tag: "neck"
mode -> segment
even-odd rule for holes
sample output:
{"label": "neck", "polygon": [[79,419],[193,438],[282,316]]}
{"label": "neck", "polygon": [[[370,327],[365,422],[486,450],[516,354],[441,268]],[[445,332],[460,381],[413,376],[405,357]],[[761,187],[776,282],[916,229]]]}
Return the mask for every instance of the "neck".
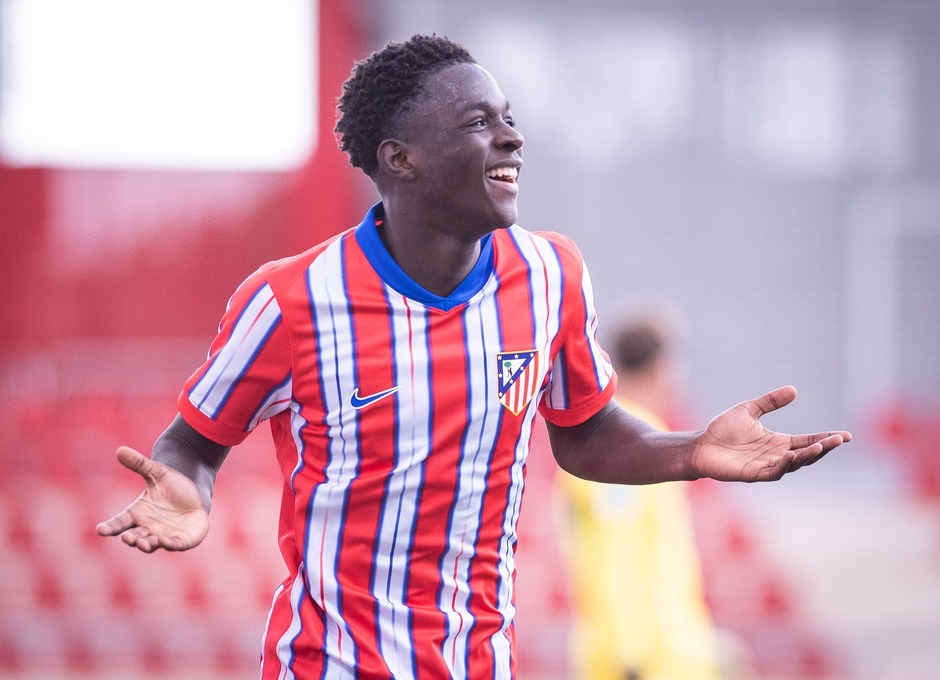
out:
{"label": "neck", "polygon": [[412,280],[429,292],[442,297],[450,295],[470,273],[478,260],[481,248],[479,239],[465,241],[457,238],[447,230],[447,225],[428,224],[418,220],[405,221],[399,217],[393,218],[386,212],[385,221],[378,231],[379,235],[392,258]]}

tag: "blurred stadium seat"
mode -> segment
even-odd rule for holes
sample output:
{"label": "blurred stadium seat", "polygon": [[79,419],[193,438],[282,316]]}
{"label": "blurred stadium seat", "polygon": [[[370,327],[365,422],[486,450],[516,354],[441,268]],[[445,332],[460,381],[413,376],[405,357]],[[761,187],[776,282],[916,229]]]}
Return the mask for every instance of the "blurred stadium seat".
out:
{"label": "blurred stadium seat", "polygon": [[[94,531],[96,522],[121,510],[140,490],[135,476],[117,465],[112,452],[123,436],[135,443],[156,436],[163,425],[140,415],[153,407],[154,396],[114,399],[102,394],[102,399],[69,399],[64,403],[9,405],[14,421],[29,426],[18,430],[15,440],[32,453],[28,466],[18,466],[19,457],[7,453],[0,482],[0,530],[4,539],[4,554],[0,564],[0,675],[13,679],[28,677],[38,669],[54,677],[157,676],[188,673],[207,678],[250,677],[256,672],[262,628],[273,591],[286,574],[277,550],[276,531],[281,485],[264,432],[256,434],[233,452],[219,477],[209,535],[197,551],[143,555],[118,541],[99,538]],[[700,544],[707,594],[716,622],[744,640],[764,678],[833,680],[840,679],[838,657],[804,619],[792,587],[768,562],[756,533],[716,484],[694,483],[691,497]],[[529,466],[517,561],[518,651],[520,677],[542,680],[565,679],[569,599],[549,509],[553,462],[539,434]],[[69,423],[66,431],[44,427],[56,412]],[[69,426],[82,436],[67,437]]]}
{"label": "blurred stadium seat", "polygon": [[[8,407],[12,423],[16,424],[15,451],[6,446],[0,465],[0,531],[4,551],[0,563],[0,678],[33,678],[38,672],[48,677],[171,677],[186,673],[202,678],[250,677],[257,672],[261,635],[270,598],[285,573],[277,550],[276,531],[280,483],[263,434],[233,457],[221,478],[209,537],[193,552],[143,554],[121,543],[96,536],[95,523],[123,509],[140,491],[139,480],[119,466],[112,453],[125,435],[132,443],[154,438],[162,426],[153,413],[153,396],[112,398],[105,394],[88,399],[69,399],[41,404],[24,400]],[[174,394],[162,396],[163,409],[174,401]]]}

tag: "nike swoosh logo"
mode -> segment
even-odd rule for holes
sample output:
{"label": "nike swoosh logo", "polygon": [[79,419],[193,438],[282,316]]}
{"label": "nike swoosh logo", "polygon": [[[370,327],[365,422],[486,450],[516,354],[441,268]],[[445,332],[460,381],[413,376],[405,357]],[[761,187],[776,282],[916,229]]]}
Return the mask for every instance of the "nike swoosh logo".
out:
{"label": "nike swoosh logo", "polygon": [[350,405],[355,409],[361,409],[395,393],[400,389],[396,386],[367,396],[360,397],[358,387],[355,389],[350,397]]}

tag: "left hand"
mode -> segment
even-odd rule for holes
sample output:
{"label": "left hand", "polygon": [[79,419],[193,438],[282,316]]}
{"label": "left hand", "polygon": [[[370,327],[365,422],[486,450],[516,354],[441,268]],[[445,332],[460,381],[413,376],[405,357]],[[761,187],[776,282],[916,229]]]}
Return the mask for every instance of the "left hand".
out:
{"label": "left hand", "polygon": [[838,431],[799,435],[788,435],[767,430],[759,421],[760,417],[785,406],[796,398],[796,388],[786,385],[753,400],[740,403],[715,417],[701,435],[692,453],[692,466],[699,475],[723,481],[737,481],[752,482],[777,480],[788,473],[815,462],[836,447],[851,440],[852,436],[848,431]]}

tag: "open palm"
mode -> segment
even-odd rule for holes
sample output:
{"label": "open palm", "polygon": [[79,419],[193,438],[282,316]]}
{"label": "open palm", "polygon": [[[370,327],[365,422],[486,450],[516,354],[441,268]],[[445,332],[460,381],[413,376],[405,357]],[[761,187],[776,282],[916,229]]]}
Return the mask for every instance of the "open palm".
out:
{"label": "open palm", "polygon": [[787,405],[796,397],[796,390],[791,386],[784,386],[753,400],[740,403],[715,417],[706,428],[693,453],[693,466],[700,475],[724,481],[737,481],[752,482],[777,480],[787,473],[813,463],[834,448],[851,439],[850,433],[842,431],[799,435],[791,435],[774,432],[764,427],[759,420],[761,416]]}
{"label": "open palm", "polygon": [[148,553],[160,548],[173,551],[187,550],[198,545],[207,535],[209,524],[207,508],[196,486],[187,476],[128,447],[119,447],[117,456],[122,465],[143,477],[146,483],[146,488],[135,501],[117,515],[98,524],[95,531],[102,536],[119,536],[126,544]]}

